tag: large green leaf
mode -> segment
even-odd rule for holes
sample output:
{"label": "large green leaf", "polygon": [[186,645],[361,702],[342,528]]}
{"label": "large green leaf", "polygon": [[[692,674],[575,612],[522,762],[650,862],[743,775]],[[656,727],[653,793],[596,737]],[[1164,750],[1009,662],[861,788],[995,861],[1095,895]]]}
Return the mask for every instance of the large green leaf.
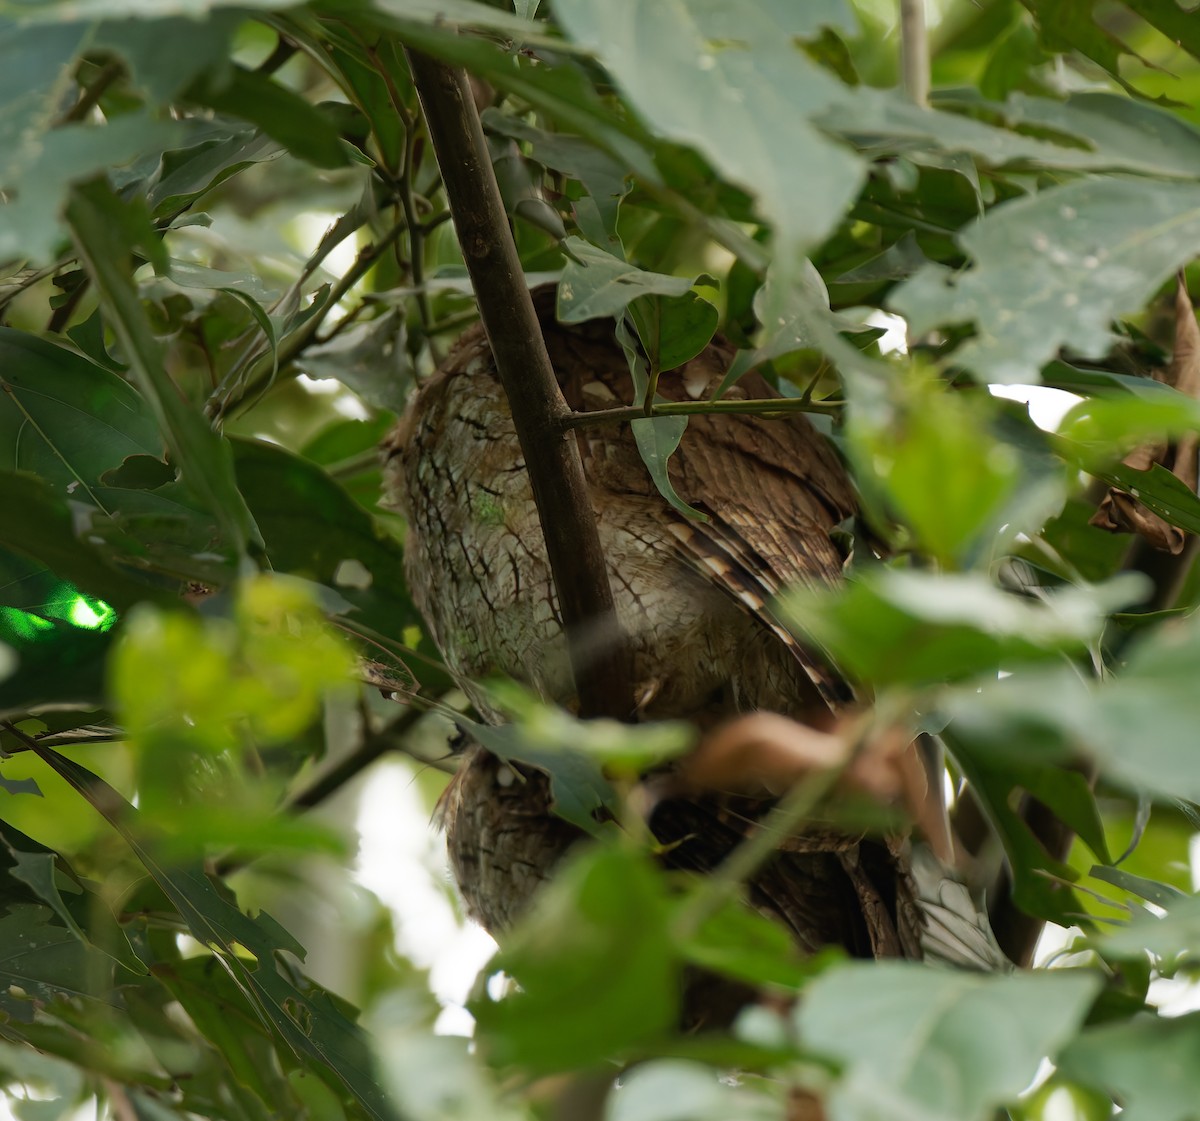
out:
{"label": "large green leaf", "polygon": [[518,982],[521,990],[498,1002],[482,996],[470,1005],[479,1025],[480,1041],[494,1063],[522,1065],[526,1069],[549,1071],[586,1067],[651,1039],[675,1022],[678,999],[678,967],[667,930],[667,909],[659,875],[644,855],[629,845],[597,846],[570,859],[536,901],[530,913],[506,939],[490,971],[502,970]]}
{"label": "large green leaf", "polygon": [[285,953],[303,959],[304,949],[264,911],[252,920],[199,867],[165,866],[148,843],[136,808],[95,774],[54,752],[40,749],[38,755],[101,813],[127,843],[197,940],[214,951],[243,994],[290,1048],[325,1065],[353,1093],[367,1115],[379,1121],[392,1121],[395,1113],[380,1086],[362,1033],[330,996],[287,967]]}
{"label": "large green leaf", "polygon": [[101,474],[133,455],[161,456],[163,448],[157,425],[138,393],[120,377],[97,366],[75,352],[12,328],[0,328],[0,464],[4,469],[34,473],[53,485],[57,492],[101,505],[95,493]]}
{"label": "large green leaf", "polygon": [[407,594],[402,551],[397,541],[378,529],[367,514],[331,477],[310,462],[273,445],[240,439],[232,441],[238,483],[262,532],[273,569],[303,576],[333,588],[358,610],[371,627],[399,641],[405,629],[421,622]]}
{"label": "large green leaf", "polygon": [[182,134],[163,154],[148,181],[147,200],[155,216],[160,218],[174,213],[215,185],[251,164],[275,159],[283,153],[283,147],[262,132],[238,122],[216,117],[212,120],[189,119],[183,123]]}
{"label": "large green leaf", "polygon": [[1200,1098],[1200,1072],[1194,1059],[1200,1047],[1200,1013],[1174,1019],[1161,1019],[1147,1015],[1123,1022],[1093,1026],[1060,1055],[1060,1070],[1065,1076],[1091,1086],[1100,1087],[1121,1098],[1123,1121],[1193,1121]]}
{"label": "large green leaf", "polygon": [[886,1116],[924,1117],[927,1121],[984,1121],[996,1106],[1013,1100],[1032,1082],[1042,1061],[1073,1036],[1102,984],[1099,973],[1067,972],[996,976],[934,970],[920,964],[858,963],[830,970],[809,985],[796,1015],[803,1042],[812,1050],[843,1062],[847,1069],[830,1096],[831,1114],[841,1121],[867,1121]]}
{"label": "large green leaf", "polygon": [[[821,125],[865,145],[921,161],[934,153],[963,153],[994,167],[1031,165],[1066,170],[1104,170],[1194,178],[1200,167],[1200,132],[1164,110],[1105,94],[1079,95],[1065,102],[1017,95],[1003,105],[982,101],[973,91],[940,93],[937,108],[917,107],[898,90],[857,87],[816,118]],[[1032,128],[1041,136],[989,124],[963,112],[983,109],[1013,126]],[[1042,138],[1060,133],[1066,142]]]}
{"label": "large green leaf", "polygon": [[19,1020],[32,1019],[35,1008],[34,1001],[52,1002],[59,997],[112,1001],[112,960],[87,946],[67,927],[53,921],[53,913],[49,907],[25,903],[9,905],[0,922],[0,1009]]}
{"label": "large green leaf", "polygon": [[107,319],[122,346],[136,384],[152,410],[173,459],[185,481],[220,526],[229,543],[242,555],[261,548],[261,537],[243,497],[237,489],[229,446],[180,392],[164,366],[162,352],[136,294],[127,267],[131,246],[127,243],[124,206],[104,183],[94,183],[75,192],[69,209],[69,222],[82,256],[99,291]]}
{"label": "large green leaf", "polygon": [[1087,683],[1075,669],[1016,672],[1007,679],[944,695],[941,706],[955,721],[956,734],[968,736],[984,749],[1011,754],[1016,750],[1051,751],[1075,747],[1090,752],[1110,779],[1168,801],[1182,798],[1200,802],[1200,765],[1194,749],[1194,731],[1200,720],[1200,698],[1192,684],[1200,670],[1200,631],[1193,617],[1164,624],[1130,647],[1126,664],[1119,673],[1100,683]]}
{"label": "large green leaf", "polygon": [[1081,652],[1099,637],[1108,613],[1137,599],[1144,591],[1143,581],[1131,576],[1094,588],[1063,588],[1037,602],[1001,590],[981,575],[937,575],[902,569],[867,570],[835,593],[793,593],[785,602],[788,615],[798,630],[811,636],[857,677],[877,684],[922,683],[967,677],[1027,661],[1055,658],[1065,652]]}
{"label": "large green leaf", "polygon": [[[116,51],[127,63],[135,82],[157,104],[164,104],[193,82],[197,75],[211,68],[220,71],[225,69],[231,37],[244,18],[242,11],[212,11],[203,19],[169,15],[164,18],[147,18],[143,5],[128,18],[107,20],[94,29],[89,46]],[[92,7],[118,9],[121,5],[101,0]]]}
{"label": "large green leaf", "polygon": [[959,241],[975,261],[974,267],[957,275],[942,266],[928,265],[898,289],[890,301],[918,335],[949,323],[974,322],[977,334],[956,350],[954,361],[989,382],[1037,382],[1040,368],[1064,345],[1091,359],[1102,357],[1114,343],[1110,322],[1123,313],[1137,311],[1172,272],[1200,251],[1200,185],[1115,178],[1082,180],[1001,205],[960,234]]}
{"label": "large green leaf", "polygon": [[224,114],[252,122],[295,155],[321,168],[343,167],[350,161],[333,119],[285,86],[251,70],[234,65],[228,73],[209,77],[194,85],[188,92],[188,98]]}
{"label": "large green leaf", "polygon": [[577,237],[569,237],[563,245],[570,256],[557,291],[557,317],[563,323],[577,323],[596,318],[619,316],[635,298],[652,295],[681,297],[690,291],[695,279],[650,272],[641,269]]}
{"label": "large green leaf", "polygon": [[814,36],[824,24],[848,25],[847,10],[839,3],[795,5],[766,0],[739,3],[735,8],[717,1],[610,0],[601,7],[586,0],[559,0],[554,10],[571,39],[598,54],[634,108],[657,133],[697,149],[728,181],[751,191],[776,230],[785,260],[829,234],[864,178],[864,166],[848,149],[830,141],[808,119],[837,100],[845,87],[795,47],[796,39]]}
{"label": "large green leaf", "polygon": [[127,164],[148,150],[162,151],[180,134],[174,123],[154,120],[143,114],[120,116],[107,125],[70,124],[43,133],[34,145],[21,149],[19,159],[11,155],[6,165],[0,165],[0,182],[16,196],[0,209],[0,258],[26,257],[40,264],[52,259],[67,238],[59,220],[70,186],[104,169]]}
{"label": "large green leaf", "polygon": [[106,555],[92,542],[78,538],[68,502],[53,492],[49,485],[31,475],[0,472],[0,505],[6,516],[0,519],[0,547],[10,549],[43,565],[61,578],[106,601],[120,610],[142,599],[174,601],[174,596],[138,582],[113,566]]}

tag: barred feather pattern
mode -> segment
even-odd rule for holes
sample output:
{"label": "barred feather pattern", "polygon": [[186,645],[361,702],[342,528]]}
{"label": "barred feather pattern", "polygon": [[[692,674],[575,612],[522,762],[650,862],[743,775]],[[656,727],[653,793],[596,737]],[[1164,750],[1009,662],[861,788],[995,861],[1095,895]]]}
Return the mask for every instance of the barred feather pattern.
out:
{"label": "barred feather pattern", "polygon": [[[708,517],[702,522],[687,519],[657,493],[627,425],[585,425],[577,435],[621,625],[631,644],[640,717],[686,719],[703,728],[736,713],[767,709],[820,725],[852,697],[845,682],[774,615],[771,601],[783,588],[827,586],[840,578],[843,560],[831,532],[856,509],[853,490],[833,449],[803,415],[774,418],[724,414],[693,417],[668,470],[677,494]],[[385,448],[385,499],[407,518],[406,562],[411,592],[444,656],[485,718],[499,718],[471,682],[499,672],[514,676],[561,704],[574,704],[574,688],[554,589],[527,474],[485,336],[479,327],[465,333],[439,372],[424,385]],[[748,887],[757,906],[783,921],[806,950],[837,943],[859,956],[921,956],[921,923],[904,839],[866,839],[814,828],[777,855]],[[572,830],[552,814],[544,775],[507,766],[476,747],[468,752],[442,806],[452,864],[469,910],[495,933],[510,925],[574,839]],[[552,289],[534,293],[550,357],[568,404],[580,412],[632,403],[634,386],[608,320],[567,327],[555,321]],[[669,865],[705,873],[717,867],[768,804],[712,795],[663,799],[651,820]],[[660,377],[659,393],[670,401],[706,399],[721,382],[734,351],[716,339],[696,359]],[[725,397],[777,397],[760,375],[750,372]]]}

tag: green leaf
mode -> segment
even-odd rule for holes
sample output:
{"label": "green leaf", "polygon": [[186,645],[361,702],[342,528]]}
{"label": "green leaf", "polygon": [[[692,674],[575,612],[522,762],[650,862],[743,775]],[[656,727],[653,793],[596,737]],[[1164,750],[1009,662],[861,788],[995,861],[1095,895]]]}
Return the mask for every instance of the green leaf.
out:
{"label": "green leaf", "polygon": [[691,290],[694,279],[647,272],[577,237],[568,237],[562,247],[570,255],[557,291],[557,318],[564,323],[577,323],[596,318],[619,316],[634,299],[641,296],[656,295],[682,297]]}
{"label": "green leaf", "polygon": [[1070,882],[1078,878],[1071,866],[1051,856],[1019,811],[1023,794],[1034,798],[1075,831],[1102,858],[1107,860],[1107,845],[1094,794],[1083,775],[1066,767],[1065,744],[1062,749],[1037,751],[1040,743],[1008,739],[998,751],[987,741],[970,736],[956,724],[944,736],[983,813],[1002,844],[1012,870],[1011,901],[1023,912],[1068,928],[1079,923],[1085,910]]}
{"label": "green leaf", "polygon": [[1074,93],[1064,101],[1015,94],[999,109],[1010,127],[1023,126],[1055,131],[1084,140],[1098,161],[1108,160],[1110,169],[1126,169],[1137,173],[1194,178],[1200,173],[1200,129],[1177,114],[1143,100],[1105,92]]}
{"label": "green leaf", "polygon": [[160,457],[163,446],[156,423],[138,393],[120,377],[91,363],[75,352],[11,328],[0,328],[0,462],[6,470],[33,472],[54,486],[55,492],[100,505],[93,491],[104,471],[116,467],[132,455]]}
{"label": "green leaf", "polygon": [[127,164],[146,151],[162,150],[180,135],[175,125],[139,114],[118,117],[106,125],[70,124],[39,134],[35,142],[19,147],[20,159],[15,153],[0,165],[0,182],[17,196],[0,208],[0,258],[25,257],[39,264],[52,260],[66,239],[59,219],[71,186],[104,169]]}
{"label": "green leaf", "polygon": [[1163,908],[1168,908],[1188,897],[1183,891],[1170,885],[1133,874],[1120,868],[1097,865],[1091,868],[1089,875],[1094,878],[1110,884]]}
{"label": "green leaf", "polygon": [[1078,51],[1096,63],[1121,84],[1129,87],[1120,76],[1120,60],[1123,55],[1139,58],[1128,46],[1105,27],[1099,26],[1093,17],[1094,0],[1021,0],[1034,16],[1045,47],[1052,52]]}
{"label": "green leaf", "polygon": [[1200,58],[1200,31],[1194,21],[1187,18],[1187,13],[1171,0],[1126,0],[1126,6],[1159,31],[1176,45],[1183,48],[1194,58]]}
{"label": "green leaf", "polygon": [[461,716],[455,720],[473,738],[502,760],[526,763],[549,775],[552,808],[556,814],[586,833],[601,837],[604,831],[600,823],[601,811],[610,812],[614,804],[614,790],[605,775],[600,757],[574,750],[564,741],[553,744],[538,743],[515,725],[492,726],[474,723]]}
{"label": "green leaf", "polygon": [[217,521],[230,544],[241,554],[259,550],[262,544],[258,529],[236,484],[229,447],[204,419],[182,396],[163,365],[161,349],[152,333],[125,266],[130,249],[113,231],[119,228],[124,211],[121,203],[105,184],[95,183],[75,192],[67,215],[74,237],[101,296],[103,308],[129,362],[134,380],[153,412],[175,462],[187,484]]}
{"label": "green leaf", "polygon": [[[621,201],[629,191],[629,176],[624,166],[610,155],[581,137],[545,131],[520,118],[489,107],[482,115],[482,122],[488,132],[512,137],[529,145],[533,158],[544,166],[583,184],[587,195],[573,203],[576,221],[585,237],[594,244],[610,250],[619,256],[623,255],[617,230],[617,219]],[[599,228],[592,228],[590,217],[593,207]]]}
{"label": "green leaf", "polygon": [[687,416],[640,418],[630,422],[640,456],[647,467],[658,491],[676,509],[689,518],[705,521],[707,516],[687,504],[677,493],[669,477],[668,461],[681,442],[688,420]]}
{"label": "green leaf", "polygon": [[1120,1098],[1122,1105],[1121,1121],[1193,1121],[1200,1096],[1200,1076],[1194,1058],[1200,1046],[1200,1013],[1164,1020],[1145,1014],[1127,1022],[1104,1024],[1091,1028],[1065,1050],[1059,1059],[1060,1071],[1067,1077],[1087,1085],[1100,1087]]}
{"label": "green leaf", "polygon": [[1073,406],[1060,423],[1059,433],[1063,438],[1088,449],[1093,456],[1111,458],[1113,452],[1122,454],[1139,444],[1163,437],[1179,435],[1200,428],[1200,402],[1179,392],[1164,394],[1090,399]]}
{"label": "green leaf", "polygon": [[[82,944],[111,957],[117,964],[136,974],[146,974],[146,967],[133,953],[125,933],[110,912],[107,904],[80,881],[57,853],[22,833],[6,822],[0,820],[0,842],[12,859],[11,876],[28,885],[40,900],[49,905],[61,921]],[[62,891],[69,893],[70,904],[64,899]]]}
{"label": "green leaf", "polygon": [[298,984],[284,962],[284,953],[303,957],[303,949],[264,911],[251,920],[197,867],[163,865],[144,839],[139,812],[98,776],[53,751],[39,750],[38,755],[80,793],[104,816],[130,847],[185,922],[192,936],[215,952],[239,988],[290,1048],[323,1064],[347,1086],[368,1116],[380,1121],[393,1121],[394,1112],[380,1087],[362,1034],[326,993],[305,981]]}
{"label": "green leaf", "polygon": [[529,913],[506,938],[488,972],[504,971],[521,985],[519,991],[498,1002],[481,996],[469,1004],[479,1026],[479,1039],[493,1063],[546,1072],[580,1068],[620,1054],[655,1037],[675,1022],[678,1008],[678,968],[666,926],[667,912],[660,875],[644,855],[626,845],[593,847],[572,856],[536,898]]}
{"label": "green leaf", "polygon": [[297,359],[296,364],[308,376],[316,379],[333,378],[339,380],[370,405],[398,414],[402,414],[415,377],[411,359],[405,349],[406,329],[402,314],[394,311],[368,322],[355,325],[339,333],[327,343],[307,348]]}
{"label": "green leaf", "polygon": [[[679,944],[679,952],[686,962],[712,972],[758,986],[767,985],[796,991],[817,971],[813,961],[802,958],[793,937],[783,926],[755,910],[741,900],[732,900],[704,919],[696,930],[689,930]],[[678,913],[687,914],[692,898],[677,903]]]}
{"label": "green leaf", "polygon": [[101,0],[89,6],[96,9],[134,8],[133,18],[106,20],[95,29],[92,45],[114,51],[126,60],[136,84],[145,91],[152,102],[164,105],[192,83],[198,75],[209,68],[224,69],[232,36],[244,17],[239,11],[210,11],[204,19],[179,16],[148,18],[144,6],[135,4],[123,5]]}
{"label": "green leaf", "polygon": [[90,542],[77,538],[71,513],[65,500],[54,494],[47,484],[30,475],[0,472],[0,508],[5,509],[5,517],[0,519],[0,546],[36,560],[64,579],[121,610],[142,599],[175,602],[174,596],[138,582],[111,566],[105,554]]}
{"label": "green leaf", "polygon": [[629,306],[639,337],[653,369],[666,372],[674,370],[698,355],[710,342],[715,332],[719,316],[715,306],[691,291],[677,297],[647,296],[637,298]]}
{"label": "green leaf", "polygon": [[1160,464],[1153,464],[1149,471],[1140,471],[1121,463],[1108,467],[1093,467],[1092,472],[1098,478],[1127,492],[1149,509],[1170,523],[1193,533],[1200,533],[1200,499],[1193,490]]}
{"label": "green leaf", "polygon": [[231,442],[238,483],[262,533],[273,569],[302,576],[335,589],[371,627],[398,641],[406,628],[420,624],[420,618],[408,597],[401,545],[374,524],[368,514],[328,475],[313,464],[275,445],[240,439]]}
{"label": "green leaf", "polygon": [[1056,359],[1041,370],[1044,385],[1087,396],[1110,395],[1119,397],[1133,395],[1156,401],[1164,398],[1174,401],[1178,396],[1189,402],[1193,401],[1177,390],[1154,378],[1119,374],[1106,370],[1083,368]]}
{"label": "green leaf", "polygon": [[208,1044],[217,1049],[227,1065],[225,1073],[230,1083],[244,1087],[269,1108],[299,1110],[299,1105],[279,1067],[279,1061],[269,1031],[253,1005],[215,957],[202,956],[156,966],[156,975],[168,993],[177,1001]]}
{"label": "green leaf", "polygon": [[1200,629],[1194,616],[1162,626],[1131,644],[1123,671],[1099,684],[1088,684],[1072,669],[1017,673],[1003,681],[982,683],[978,688],[943,695],[942,710],[955,721],[956,735],[968,735],[982,746],[1012,754],[1013,745],[1026,744],[1026,750],[1063,750],[1070,746],[1085,750],[1097,760],[1107,778],[1171,803],[1181,798],[1200,802],[1200,770],[1194,749],[1194,731],[1200,720],[1200,699],[1192,685],[1200,671]]}
{"label": "green leaf", "polygon": [[973,547],[987,531],[996,531],[1020,480],[1022,461],[1016,448],[994,435],[997,407],[992,397],[950,392],[935,380],[914,378],[896,410],[852,409],[849,418],[849,448],[863,478],[867,495],[880,490],[880,498],[905,521],[922,547],[949,568],[959,567]]}
{"label": "green leaf", "polygon": [[148,185],[147,200],[156,218],[163,218],[184,209],[201,194],[248,166],[278,158],[284,150],[279,144],[258,130],[224,119],[201,121],[191,119],[183,123],[182,136],[165,152]]}
{"label": "green leaf", "polygon": [[321,168],[343,167],[350,161],[338,131],[331,118],[304,98],[263,74],[235,65],[227,72],[209,76],[188,90],[188,99],[225,114],[251,122],[298,157]]}
{"label": "green leaf", "polygon": [[945,324],[974,321],[977,333],[954,353],[955,362],[988,382],[1037,382],[1040,369],[1061,346],[1069,347],[1088,359],[1104,357],[1114,342],[1109,323],[1121,314],[1138,310],[1172,272],[1200,252],[1200,185],[1110,177],[1081,180],[1000,205],[957,237],[976,265],[957,276],[941,266],[928,266],[894,292],[890,303],[919,335]]}
{"label": "green leaf", "polygon": [[606,1121],[731,1121],[771,1121],[779,1117],[779,1104],[746,1084],[720,1078],[708,1065],[679,1059],[659,1059],[637,1064],[621,1078],[620,1091],[611,1096]]}
{"label": "green leaf", "polygon": [[[975,92],[939,91],[937,108],[917,107],[901,91],[860,86],[850,91],[816,119],[823,127],[869,145],[873,153],[886,152],[936,167],[946,155],[967,153],[991,167],[1030,166],[1079,171],[1125,171],[1136,175],[1153,174],[1192,179],[1200,168],[1200,156],[1196,151],[1196,129],[1168,112],[1107,94],[1085,94],[1063,101],[1014,95],[1004,104],[985,102]],[[983,111],[1004,119],[1013,129],[1000,128],[968,115]],[[1062,143],[1043,138],[1057,133],[1063,136]],[[1036,133],[1015,131],[1019,125]],[[943,158],[931,163],[934,154]]]}
{"label": "green leaf", "polygon": [[[643,130],[599,95],[585,70],[571,59],[558,55],[555,66],[548,67],[505,48],[476,38],[461,35],[440,25],[444,15],[431,11],[436,21],[428,24],[415,21],[421,9],[408,10],[410,0],[399,0],[405,5],[389,23],[407,45],[453,64],[460,65],[493,83],[497,87],[537,108],[566,129],[587,138],[648,185],[663,182],[649,151],[649,139]],[[504,15],[497,8],[485,8],[491,15]],[[526,23],[517,37],[528,39]],[[567,44],[557,41],[553,48],[560,52]],[[444,11],[445,5],[439,1],[435,7]]]}
{"label": "green leaf", "polygon": [[[998,1105],[1014,1101],[1036,1076],[1040,1062],[1073,1037],[1103,982],[1098,974],[1074,971],[996,976],[935,970],[911,963],[856,963],[829,970],[809,984],[796,1016],[802,1039],[811,1049],[844,1063],[847,1069],[829,1097],[830,1114],[846,1121],[862,1121],[883,1116],[920,1116],[930,1121],[984,1121]],[[1029,1016],[1031,1006],[1040,1009],[1037,1016]]]}
{"label": "green leaf", "polygon": [[112,961],[83,944],[70,929],[50,921],[53,913],[48,907],[18,902],[9,906],[0,920],[0,1008],[18,1020],[30,1020],[34,1012],[34,1001],[52,1002],[59,997],[79,998],[111,1002]]}
{"label": "green leaf", "polygon": [[736,11],[716,0],[688,4],[643,0],[610,0],[601,9],[587,0],[559,0],[554,11],[571,39],[597,53],[633,107],[657,133],[698,150],[724,178],[755,195],[765,216],[774,224],[783,259],[791,263],[803,249],[828,235],[865,177],[862,163],[851,151],[829,140],[808,118],[839,98],[845,87],[795,46],[796,39],[811,37],[827,24],[848,25],[846,8],[842,4],[800,5],[764,0],[738,3]]}
{"label": "green leaf", "polygon": [[798,629],[812,637],[854,675],[875,683],[922,683],[968,677],[1024,661],[1054,658],[1064,652],[1081,652],[1099,637],[1109,611],[1140,598],[1145,585],[1137,576],[1125,576],[1098,587],[1059,589],[1037,603],[1000,590],[982,575],[938,575],[909,570],[880,568],[865,571],[834,593],[793,592],[785,601],[785,611]]}

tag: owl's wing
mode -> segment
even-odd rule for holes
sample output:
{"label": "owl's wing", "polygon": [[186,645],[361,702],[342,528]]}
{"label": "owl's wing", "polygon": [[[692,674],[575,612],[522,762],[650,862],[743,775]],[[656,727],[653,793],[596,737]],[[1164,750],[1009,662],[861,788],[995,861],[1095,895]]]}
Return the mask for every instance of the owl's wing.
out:
{"label": "owl's wing", "polygon": [[[789,588],[823,588],[834,584],[841,576],[843,558],[833,539],[833,530],[857,508],[849,480],[832,447],[802,414],[774,419],[742,415],[719,415],[693,418],[673,462],[671,475],[680,496],[709,516],[706,522],[687,519],[673,511],[671,529],[688,561],[704,570],[767,625],[792,652],[831,709],[852,699],[846,683],[797,639],[776,611],[776,598]],[[777,397],[761,377],[750,375],[733,390],[739,397]],[[722,355],[712,348],[695,361],[707,363]]]}
{"label": "owl's wing", "polygon": [[[724,414],[693,417],[669,466],[670,478],[682,500],[707,515],[707,522],[690,519],[663,503],[663,517],[683,559],[768,627],[791,651],[827,705],[835,709],[853,698],[847,685],[818,655],[798,642],[774,608],[776,596],[791,587],[822,588],[838,581],[843,558],[833,541],[833,530],[856,510],[855,495],[842,464],[826,438],[800,413],[777,418]],[[569,403],[576,409],[602,409],[633,401],[633,387],[622,353],[613,345],[610,324],[595,323],[569,329],[546,323],[548,346]],[[592,483],[618,494],[655,497],[654,488],[627,426],[617,433],[611,428],[581,428],[581,444]],[[698,400],[712,395],[733,355],[726,345],[711,345],[680,369],[661,375],[658,392],[669,400]],[[761,376],[751,372],[725,395],[725,399],[779,397]]]}

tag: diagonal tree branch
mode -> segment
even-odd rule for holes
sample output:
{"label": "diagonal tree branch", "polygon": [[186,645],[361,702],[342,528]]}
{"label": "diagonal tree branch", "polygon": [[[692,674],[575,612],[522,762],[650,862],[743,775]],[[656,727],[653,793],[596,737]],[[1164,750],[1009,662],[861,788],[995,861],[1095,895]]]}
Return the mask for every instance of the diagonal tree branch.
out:
{"label": "diagonal tree branch", "polygon": [[464,257],[530,477],[567,636],[582,715],[627,718],[634,712],[627,643],[616,622],[613,599],[575,435],[562,430],[563,419],[570,415],[549,360],[496,181],[465,72],[410,50],[407,54]]}

